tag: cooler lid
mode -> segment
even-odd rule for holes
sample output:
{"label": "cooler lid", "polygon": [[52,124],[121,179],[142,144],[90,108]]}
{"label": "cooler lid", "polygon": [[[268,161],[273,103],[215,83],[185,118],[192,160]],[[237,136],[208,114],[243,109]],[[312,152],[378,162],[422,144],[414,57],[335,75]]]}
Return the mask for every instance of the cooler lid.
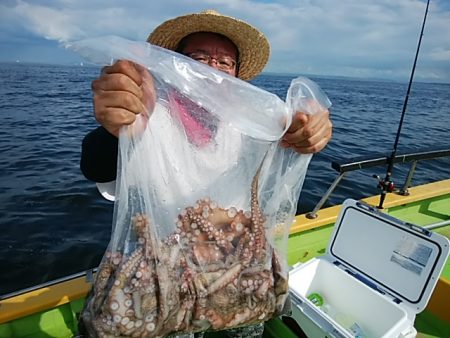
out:
{"label": "cooler lid", "polygon": [[422,311],[426,306],[439,277],[449,253],[449,240],[440,234],[434,233],[419,226],[404,222],[381,212],[377,208],[348,198],[344,203],[335,225],[333,234],[328,245],[328,253],[333,260],[344,265],[357,277],[369,284],[373,284],[377,289],[405,302],[417,313]]}

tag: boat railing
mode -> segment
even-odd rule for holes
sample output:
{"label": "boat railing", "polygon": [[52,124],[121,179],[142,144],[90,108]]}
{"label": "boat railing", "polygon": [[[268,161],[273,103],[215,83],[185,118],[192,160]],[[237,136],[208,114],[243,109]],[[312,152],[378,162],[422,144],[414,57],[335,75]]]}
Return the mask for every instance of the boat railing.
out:
{"label": "boat railing", "polygon": [[[340,161],[332,161],[331,165],[334,170],[337,171],[338,175],[320,200],[310,212],[306,213],[306,217],[310,219],[316,218],[318,210],[320,210],[333,192],[347,173],[358,170],[387,165],[389,157],[389,155],[383,154],[379,154],[375,156],[365,156],[357,157]],[[421,150],[405,153],[399,153],[395,156],[394,161],[395,164],[400,164],[411,163],[411,165],[403,185],[403,186],[395,192],[401,195],[408,195],[409,193],[408,189],[411,184],[417,164],[420,161],[440,158],[450,156],[450,148],[439,149],[433,148],[434,149]]]}

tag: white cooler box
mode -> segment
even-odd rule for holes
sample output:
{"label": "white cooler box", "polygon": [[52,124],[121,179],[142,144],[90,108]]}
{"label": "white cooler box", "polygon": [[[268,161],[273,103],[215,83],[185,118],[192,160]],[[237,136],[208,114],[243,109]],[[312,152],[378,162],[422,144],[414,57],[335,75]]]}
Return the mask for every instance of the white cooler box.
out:
{"label": "white cooler box", "polygon": [[[421,227],[404,222],[380,212],[376,208],[355,200],[346,200],[337,220],[325,255],[296,266],[290,271],[289,282],[293,305],[293,316],[309,337],[415,337],[416,331],[413,326],[416,314],[424,310],[434,289],[449,253],[449,240],[443,236],[427,230]],[[317,306],[307,297],[316,293],[316,303],[323,299],[323,306]]]}

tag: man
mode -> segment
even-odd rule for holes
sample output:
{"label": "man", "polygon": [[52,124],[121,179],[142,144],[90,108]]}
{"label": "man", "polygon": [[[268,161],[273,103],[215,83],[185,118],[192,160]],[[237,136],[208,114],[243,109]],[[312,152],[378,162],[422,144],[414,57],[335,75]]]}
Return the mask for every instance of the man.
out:
{"label": "man", "polygon": [[[180,53],[243,80],[248,80],[258,75],[267,63],[270,52],[269,43],[263,34],[255,28],[242,21],[222,15],[214,11],[206,11],[201,13],[182,16],[165,22],[156,28],[149,36],[148,42]],[[123,60],[103,69],[101,76],[92,83],[95,118],[102,125],[87,135],[83,142],[81,169],[87,178],[99,183],[112,181],[116,179],[118,136],[121,126],[133,123],[137,115],[144,112],[150,117],[155,104],[155,95],[151,77],[145,69],[130,62]],[[318,114],[310,116],[300,112],[296,113],[290,127],[284,136],[281,144],[285,147],[290,147],[299,153],[313,153],[322,150],[331,138],[332,127],[327,110]],[[229,331],[229,335],[236,337],[258,337],[262,335],[263,324]],[[104,197],[108,191],[103,191]],[[99,185],[100,190],[105,186]]]}
{"label": "man", "polygon": [[[269,44],[264,35],[255,28],[242,21],[222,15],[214,11],[206,11],[201,13],[182,16],[165,22],[156,28],[149,36],[148,42],[184,54],[241,79],[248,80],[258,75],[267,63],[270,52]],[[81,162],[81,170],[87,178],[96,182],[108,182],[116,179],[117,153],[118,142],[117,137],[121,126],[133,123],[137,115],[153,106],[155,100],[151,81],[143,81],[143,77],[148,79],[148,73],[135,64],[123,60],[103,69],[101,76],[92,83],[95,119],[102,125],[87,135],[83,142]],[[292,148],[299,153],[314,153],[323,149],[331,138],[332,126],[327,110],[319,114],[309,115],[299,112],[295,114],[291,125],[283,138],[281,145]],[[232,62],[231,67],[224,68],[223,60]]]}

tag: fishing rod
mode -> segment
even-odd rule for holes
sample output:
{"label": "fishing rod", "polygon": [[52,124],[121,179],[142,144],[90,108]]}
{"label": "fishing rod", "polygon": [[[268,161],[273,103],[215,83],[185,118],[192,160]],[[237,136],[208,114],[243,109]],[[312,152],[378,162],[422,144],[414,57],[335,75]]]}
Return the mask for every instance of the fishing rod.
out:
{"label": "fishing rod", "polygon": [[394,165],[395,158],[397,153],[397,149],[406,111],[407,106],[410,92],[415,71],[419,52],[423,35],[424,30],[429,6],[430,0],[427,0],[427,3],[424,16],[420,35],[417,47],[414,61],[404,102],[400,120],[392,152],[391,153],[387,160],[388,167],[386,173],[384,180],[375,175],[374,175],[379,181],[378,185],[381,190],[380,201],[378,207],[379,209],[383,209],[383,205],[386,197],[387,192],[392,192],[394,189],[394,183],[391,179]]}

